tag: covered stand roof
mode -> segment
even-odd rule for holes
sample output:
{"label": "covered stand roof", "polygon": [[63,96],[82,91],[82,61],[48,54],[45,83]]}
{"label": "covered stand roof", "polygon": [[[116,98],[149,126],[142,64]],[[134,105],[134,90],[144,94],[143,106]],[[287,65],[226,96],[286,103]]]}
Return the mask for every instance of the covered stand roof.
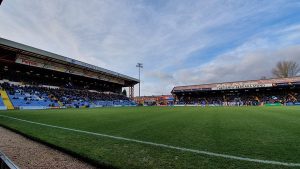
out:
{"label": "covered stand roof", "polygon": [[119,79],[125,82],[124,85],[134,85],[140,82],[139,81],[139,80],[135,78],[119,73],[109,70],[93,65],[86,63],[73,59],[56,54],[39,49],[19,43],[5,39],[0,37],[0,46],[3,48],[32,57],[50,62],[57,63],[61,65],[66,65],[74,68],[92,72],[99,74],[99,76],[103,76],[116,79]]}
{"label": "covered stand roof", "polygon": [[181,92],[200,91],[219,90],[223,90],[242,89],[256,88],[273,87],[283,85],[300,85],[300,76],[296,76],[298,77],[282,78],[267,79],[259,80],[251,80],[245,81],[227,82],[221,83],[203,84],[199,85],[181,86],[177,86],[173,88],[172,93]]}

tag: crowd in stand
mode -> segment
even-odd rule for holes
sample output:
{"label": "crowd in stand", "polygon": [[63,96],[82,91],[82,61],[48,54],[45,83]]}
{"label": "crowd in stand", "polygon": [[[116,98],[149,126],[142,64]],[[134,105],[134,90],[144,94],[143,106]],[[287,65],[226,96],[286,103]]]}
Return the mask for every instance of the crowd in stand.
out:
{"label": "crowd in stand", "polygon": [[101,103],[102,106],[106,106],[108,102],[110,106],[115,104],[125,103],[122,105],[133,105],[134,103],[126,96],[114,93],[106,93],[94,91],[73,89],[61,88],[42,87],[36,86],[25,86],[15,85],[8,83],[0,83],[0,87],[6,90],[13,103],[18,105],[18,106],[26,104],[27,105],[40,105],[52,107],[62,106],[69,107],[91,107],[92,105],[97,106],[97,103]]}
{"label": "crowd in stand", "polygon": [[[123,95],[118,94],[109,92],[101,92],[93,90],[93,91],[85,89],[78,89],[59,87],[42,87],[34,85],[15,85],[8,83],[0,83],[0,87],[6,90],[10,98],[15,106],[28,105],[54,107],[62,106],[67,107],[85,107],[102,106],[125,105],[134,105],[136,104],[127,97]],[[175,104],[189,104],[207,106],[205,105],[218,106],[255,106],[267,104],[280,104],[285,105],[297,103],[300,104],[300,94],[295,90],[296,92],[269,92],[251,93],[254,95],[246,94],[238,94],[216,95],[208,95],[205,97],[185,97],[179,98],[179,101]]]}
{"label": "crowd in stand", "polygon": [[263,94],[249,95],[238,96],[234,95],[214,97],[206,96],[208,97],[192,98],[188,97],[184,98],[184,97],[180,98],[177,104],[192,104],[201,105],[206,106],[204,105],[227,106],[255,106],[267,104],[280,104],[284,105],[298,103],[300,102],[300,95],[297,93],[291,93],[285,94],[281,93],[273,94],[265,94]]}
{"label": "crowd in stand", "polygon": [[123,95],[112,93],[106,93],[94,91],[85,90],[69,89],[64,88],[60,88],[58,89],[50,89],[51,93],[55,93],[53,95],[61,102],[65,105],[69,105],[75,102],[77,102],[75,106],[75,107],[84,105],[86,106],[90,106],[90,104],[96,101],[117,101],[121,100],[125,101],[129,101],[129,98]]}

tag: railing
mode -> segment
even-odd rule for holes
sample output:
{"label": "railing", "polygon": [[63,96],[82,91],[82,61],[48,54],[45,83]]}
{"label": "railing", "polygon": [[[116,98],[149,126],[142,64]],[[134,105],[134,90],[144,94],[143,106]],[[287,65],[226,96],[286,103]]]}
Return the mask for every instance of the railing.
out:
{"label": "railing", "polygon": [[19,167],[14,164],[6,155],[5,157],[5,154],[0,151],[0,169],[19,169]]}

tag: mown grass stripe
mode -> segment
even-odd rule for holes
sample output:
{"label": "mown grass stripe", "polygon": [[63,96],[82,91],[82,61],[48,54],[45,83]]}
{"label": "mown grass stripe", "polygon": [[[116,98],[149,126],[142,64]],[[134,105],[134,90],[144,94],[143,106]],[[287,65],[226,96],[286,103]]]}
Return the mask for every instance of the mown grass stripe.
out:
{"label": "mown grass stripe", "polygon": [[120,140],[148,145],[159,147],[187,152],[188,152],[205,155],[217,157],[220,157],[228,159],[238,160],[252,162],[260,163],[265,164],[278,165],[292,167],[300,167],[300,163],[294,163],[282,162],[269,160],[251,159],[253,158],[242,157],[224,154],[216,153],[205,151],[198,150],[181,147],[179,147],[163,144],[139,140],[116,136],[109,135],[105,134],[97,133],[81,130],[63,127],[52,125],[36,122],[17,118],[9,116],[1,115],[0,116],[1,117],[12,119],[15,120],[29,123],[43,126],[60,129],[70,131],[87,134],[92,135]]}

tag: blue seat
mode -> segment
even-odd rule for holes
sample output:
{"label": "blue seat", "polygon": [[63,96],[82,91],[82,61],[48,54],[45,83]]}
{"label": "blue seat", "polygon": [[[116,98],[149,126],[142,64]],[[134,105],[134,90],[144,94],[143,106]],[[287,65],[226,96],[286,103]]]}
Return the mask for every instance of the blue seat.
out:
{"label": "blue seat", "polygon": [[0,98],[0,106],[5,106],[3,101],[1,97]]}

